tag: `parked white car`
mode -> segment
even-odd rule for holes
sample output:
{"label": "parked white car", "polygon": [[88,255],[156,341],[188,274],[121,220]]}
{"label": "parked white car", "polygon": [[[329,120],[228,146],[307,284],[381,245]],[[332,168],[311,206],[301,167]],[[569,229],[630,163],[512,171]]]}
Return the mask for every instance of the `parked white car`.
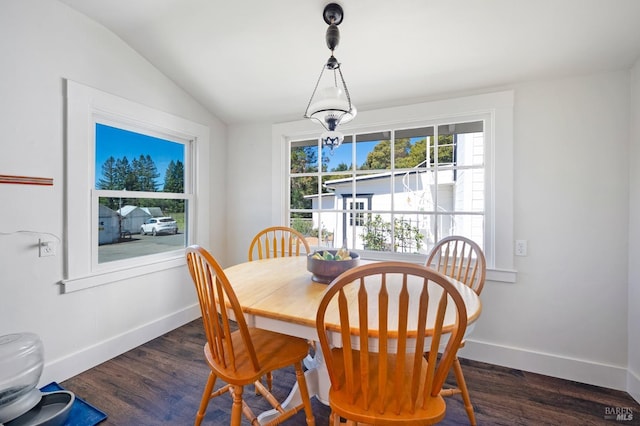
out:
{"label": "parked white car", "polygon": [[144,235],[149,234],[156,235],[162,233],[166,233],[177,234],[178,230],[177,224],[175,220],[171,217],[157,217],[148,219],[145,223],[141,225],[140,234]]}

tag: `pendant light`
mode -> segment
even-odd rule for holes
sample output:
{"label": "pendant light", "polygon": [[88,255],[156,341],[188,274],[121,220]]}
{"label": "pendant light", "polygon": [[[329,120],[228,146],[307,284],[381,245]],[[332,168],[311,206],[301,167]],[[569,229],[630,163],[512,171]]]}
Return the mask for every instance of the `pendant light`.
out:
{"label": "pendant light", "polygon": [[323,13],[324,20],[329,26],[326,32],[326,43],[331,52],[331,56],[322,67],[321,73],[315,86],[303,117],[311,119],[321,124],[325,130],[320,137],[324,146],[330,147],[331,151],[342,143],[344,136],[336,130],[339,125],[351,121],[357,114],[356,107],[352,104],[349,92],[341,70],[341,65],[333,54],[340,40],[338,25],[343,21],[343,10],[341,6],[335,3],[331,3],[325,6]]}

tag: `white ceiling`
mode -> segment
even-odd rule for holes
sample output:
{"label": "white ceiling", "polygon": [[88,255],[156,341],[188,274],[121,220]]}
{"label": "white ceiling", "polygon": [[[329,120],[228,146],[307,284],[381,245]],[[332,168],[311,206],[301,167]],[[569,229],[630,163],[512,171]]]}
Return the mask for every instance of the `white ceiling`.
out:
{"label": "white ceiling", "polygon": [[[345,15],[340,27],[341,41],[334,54],[340,62],[353,101],[360,111],[505,86],[518,82],[629,68],[640,56],[640,0],[340,0]],[[59,0],[107,27],[222,120],[228,123],[289,121],[301,118],[321,69],[330,53],[325,43],[326,25],[321,15],[327,0]]]}

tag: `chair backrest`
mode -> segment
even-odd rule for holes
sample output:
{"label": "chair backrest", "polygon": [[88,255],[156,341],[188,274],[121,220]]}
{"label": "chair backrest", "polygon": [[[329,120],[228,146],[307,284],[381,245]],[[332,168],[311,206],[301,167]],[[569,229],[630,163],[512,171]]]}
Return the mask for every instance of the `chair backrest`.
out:
{"label": "chair backrest", "polygon": [[262,230],[254,237],[249,247],[248,258],[249,261],[260,259],[293,256],[310,253],[310,247],[304,236],[299,232],[292,228],[281,226],[274,226]]}
{"label": "chair backrest", "polygon": [[[238,300],[224,272],[218,263],[208,251],[198,245],[193,245],[186,248],[186,256],[188,268],[196,288],[202,315],[203,323],[205,332],[213,360],[219,367],[229,371],[237,372],[236,363],[237,354],[242,351],[247,353],[256,372],[259,368],[259,362]],[[239,333],[240,339],[224,338],[232,334],[228,309],[233,312]]]}
{"label": "chair backrest", "polygon": [[[343,273],[330,284],[319,306],[316,323],[319,340],[329,374],[332,388],[340,390],[344,388],[362,410],[394,411],[398,414],[407,407],[427,407],[430,399],[438,396],[465,331],[467,323],[466,307],[460,294],[446,277],[424,266],[405,262],[380,262],[360,266]],[[437,357],[443,331],[451,335],[442,356]],[[400,401],[398,396],[392,407],[383,406],[389,395],[405,395],[406,400]],[[344,365],[336,365],[331,350],[342,351]],[[429,352],[427,368],[420,373],[412,374],[421,368],[425,351]],[[400,360],[393,372],[388,366],[391,358]],[[445,316],[453,324],[444,329]],[[368,383],[377,383],[374,389],[369,388]],[[407,365],[412,366],[410,371],[404,371]]]}
{"label": "chair backrest", "polygon": [[480,294],[484,285],[486,273],[486,261],[483,251],[477,243],[468,238],[460,236],[450,236],[444,238],[437,243],[432,250],[426,262],[426,266],[435,269],[441,273],[465,284],[471,288],[478,294]]}

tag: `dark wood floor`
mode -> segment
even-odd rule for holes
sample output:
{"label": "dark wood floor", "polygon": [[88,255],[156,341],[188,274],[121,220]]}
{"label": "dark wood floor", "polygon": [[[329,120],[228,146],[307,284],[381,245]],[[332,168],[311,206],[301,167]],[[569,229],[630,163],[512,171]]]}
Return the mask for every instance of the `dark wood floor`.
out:
{"label": "dark wood floor", "polygon": [[[203,359],[202,350],[205,339],[199,319],[66,381],[60,384],[86,401],[107,413],[108,417],[101,425],[127,426],[192,425],[209,369]],[[462,360],[465,374],[479,425],[640,425],[640,406],[626,393],[478,362]],[[229,425],[230,397],[225,396],[212,400],[203,424],[214,425]],[[459,396],[447,398],[447,415],[442,425],[458,425],[469,424]],[[285,398],[295,378],[293,371],[274,372],[274,395]],[[313,406],[317,426],[327,425],[329,409],[314,398]],[[633,419],[629,421],[606,420],[607,413],[617,408],[631,408]],[[271,408],[248,388],[244,395],[253,407]],[[298,413],[287,425],[306,425],[303,413]]]}

